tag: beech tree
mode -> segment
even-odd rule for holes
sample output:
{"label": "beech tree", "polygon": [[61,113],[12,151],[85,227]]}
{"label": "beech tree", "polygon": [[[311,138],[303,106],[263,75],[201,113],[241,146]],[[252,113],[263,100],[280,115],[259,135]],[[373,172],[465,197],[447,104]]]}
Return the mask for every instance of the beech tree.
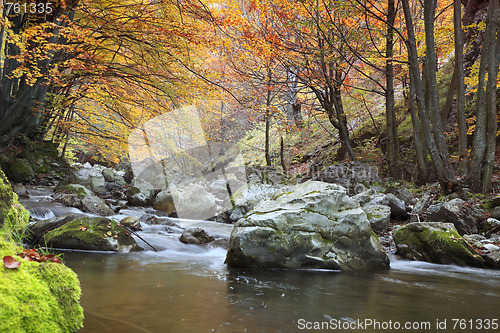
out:
{"label": "beech tree", "polygon": [[495,154],[498,117],[497,114],[497,102],[498,90],[497,79],[500,63],[500,0],[490,0],[486,22],[486,29],[484,33],[484,39],[481,49],[481,53],[475,113],[476,117],[476,124],[473,138],[471,162],[469,175],[472,190],[479,192],[487,192],[490,186],[493,169],[495,161]]}
{"label": "beech tree", "polygon": [[35,9],[30,4],[13,2],[9,4],[5,2],[2,6],[2,19],[0,37],[1,52],[0,57],[1,70],[0,75],[0,147],[8,145],[13,139],[17,133],[25,133],[31,136],[35,133],[42,121],[46,97],[53,83],[54,76],[52,70],[61,61],[65,46],[71,40],[63,35],[69,23],[74,18],[74,11],[79,1],[65,0],[53,3],[35,3]]}

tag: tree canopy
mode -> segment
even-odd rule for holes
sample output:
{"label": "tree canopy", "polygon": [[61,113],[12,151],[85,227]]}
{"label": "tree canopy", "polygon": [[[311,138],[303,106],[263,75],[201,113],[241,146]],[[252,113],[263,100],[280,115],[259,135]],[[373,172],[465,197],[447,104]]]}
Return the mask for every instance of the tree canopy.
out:
{"label": "tree canopy", "polygon": [[[224,1],[164,0],[147,1],[143,0],[59,0],[34,3],[27,1],[3,4],[1,27],[0,78],[0,150],[8,147],[18,135],[59,143],[61,154],[76,148],[116,162],[125,154],[129,133],[150,119],[185,105],[197,105],[208,140],[224,142],[241,137],[246,131],[264,124],[266,165],[275,164],[270,153],[272,142],[277,140],[272,129],[276,127],[283,141],[283,132],[304,131],[304,119],[326,118],[325,133],[341,145],[336,158],[356,160],[363,143],[353,139],[353,134],[363,122],[373,123],[377,141],[387,162],[387,174],[396,178],[405,177],[400,147],[401,123],[411,117],[413,178],[420,183],[438,179],[444,192],[459,191],[465,184],[480,192],[488,192],[497,164],[500,45],[500,0],[481,1],[393,0],[382,1],[362,0],[228,0]],[[452,68],[453,75],[446,75],[446,68]]]}

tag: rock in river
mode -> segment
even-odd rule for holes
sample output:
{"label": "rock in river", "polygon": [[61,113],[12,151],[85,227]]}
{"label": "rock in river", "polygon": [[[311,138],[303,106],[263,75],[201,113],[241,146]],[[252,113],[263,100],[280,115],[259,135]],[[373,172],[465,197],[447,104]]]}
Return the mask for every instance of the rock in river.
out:
{"label": "rock in river", "polygon": [[339,185],[313,181],[309,181],[279,194],[271,200],[261,202],[244,217],[236,223],[230,238],[230,245],[225,262],[230,266],[256,268],[319,268],[349,270],[357,270],[389,268],[389,260],[380,243],[371,228],[365,212],[360,208],[358,203],[347,196],[346,189]]}
{"label": "rock in river", "polygon": [[484,267],[484,262],[480,255],[471,246],[464,238],[459,235],[455,227],[452,223],[433,222],[415,222],[404,225],[393,233],[393,237],[397,247],[397,254],[412,260],[417,260],[443,264],[454,264],[462,266],[467,266]]}
{"label": "rock in river", "polygon": [[50,220],[40,221],[41,225],[34,225],[30,227],[38,236],[37,243],[55,248],[84,250],[126,252],[141,250],[134,239],[123,226],[116,222],[103,217],[87,217],[75,214],[61,217]]}

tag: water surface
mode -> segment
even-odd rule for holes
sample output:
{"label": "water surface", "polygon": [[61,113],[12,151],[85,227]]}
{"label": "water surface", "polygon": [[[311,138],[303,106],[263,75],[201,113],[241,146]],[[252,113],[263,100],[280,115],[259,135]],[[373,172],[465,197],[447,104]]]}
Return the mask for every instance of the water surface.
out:
{"label": "water surface", "polygon": [[[392,257],[392,270],[375,273],[350,273],[315,270],[277,270],[257,271],[228,269],[223,263],[225,251],[221,249],[206,250],[195,246],[170,251],[134,253],[124,255],[108,254],[66,253],[66,263],[79,274],[83,290],[82,305],[85,310],[85,327],[79,332],[294,332],[307,331],[306,322],[337,323],[376,320],[381,322],[428,322],[432,329],[419,331],[435,332],[480,331],[476,329],[452,330],[453,319],[499,318],[500,294],[500,272],[496,271],[404,261]],[[349,330],[353,332],[388,332],[392,330],[364,326],[362,330]],[[447,319],[447,330],[436,330],[437,322]],[[321,331],[347,331],[335,329]]]}

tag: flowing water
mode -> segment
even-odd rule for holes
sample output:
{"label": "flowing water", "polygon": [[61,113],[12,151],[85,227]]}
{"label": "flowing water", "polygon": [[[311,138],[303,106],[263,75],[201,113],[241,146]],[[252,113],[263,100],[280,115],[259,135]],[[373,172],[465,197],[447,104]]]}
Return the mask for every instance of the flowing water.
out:
{"label": "flowing water", "polygon": [[[65,263],[79,275],[83,292],[81,303],[85,312],[84,328],[79,331],[83,333],[130,332],[295,332],[308,331],[395,332],[394,327],[408,325],[414,330],[398,330],[404,332],[499,332],[494,323],[500,321],[500,271],[466,268],[407,261],[391,256],[391,270],[371,273],[350,273],[319,270],[273,270],[259,271],[230,269],[224,264],[225,249],[208,249],[194,245],[186,245],[178,242],[178,230],[167,230],[165,226],[147,226],[140,235],[162,250],[158,252],[148,251],[124,254],[65,252]],[[227,236],[231,227],[210,222],[190,221],[176,221],[185,226],[199,224]],[[66,209],[51,203],[42,204],[45,200],[41,194],[38,199],[32,197],[27,205],[49,207],[57,216]],[[122,210],[122,215],[138,215],[143,212],[139,209]],[[490,326],[490,330],[479,330],[480,326]]]}

